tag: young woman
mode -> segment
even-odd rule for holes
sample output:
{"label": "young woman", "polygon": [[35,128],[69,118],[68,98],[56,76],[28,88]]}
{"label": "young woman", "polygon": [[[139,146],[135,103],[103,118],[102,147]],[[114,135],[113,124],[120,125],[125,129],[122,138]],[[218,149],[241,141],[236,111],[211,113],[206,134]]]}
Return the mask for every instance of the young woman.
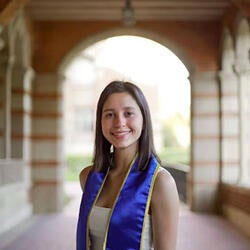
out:
{"label": "young woman", "polygon": [[160,166],[159,160],[155,153],[150,112],[147,102],[141,90],[135,85],[129,82],[115,81],[105,87],[98,101],[96,117],[95,152],[92,166],[84,168],[80,174],[80,181],[83,192],[78,221],[77,232],[77,250],[94,249],[94,250],[105,249],[120,250],[139,249],[174,250],[176,246],[178,218],[179,214],[179,201],[176,186],[172,177],[165,169]]}

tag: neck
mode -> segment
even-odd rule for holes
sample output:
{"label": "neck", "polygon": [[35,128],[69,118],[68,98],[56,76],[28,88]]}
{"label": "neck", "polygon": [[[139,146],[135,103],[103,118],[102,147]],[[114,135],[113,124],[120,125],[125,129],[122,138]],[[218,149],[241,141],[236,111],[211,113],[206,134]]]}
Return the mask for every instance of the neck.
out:
{"label": "neck", "polygon": [[137,151],[133,150],[134,151],[130,151],[125,149],[116,149],[114,153],[114,161],[113,165],[112,172],[116,173],[117,175],[121,174],[125,174],[130,166],[132,162],[136,155]]}

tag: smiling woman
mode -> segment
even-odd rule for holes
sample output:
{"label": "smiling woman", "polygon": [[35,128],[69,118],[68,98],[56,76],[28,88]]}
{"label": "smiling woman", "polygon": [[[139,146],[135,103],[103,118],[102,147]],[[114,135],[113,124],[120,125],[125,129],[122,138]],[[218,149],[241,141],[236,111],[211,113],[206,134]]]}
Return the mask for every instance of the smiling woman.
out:
{"label": "smiling woman", "polygon": [[[176,246],[179,204],[177,189],[174,180],[168,171],[160,166],[160,160],[155,151],[153,139],[153,133],[150,112],[146,99],[140,88],[129,82],[113,81],[104,88],[97,103],[96,121],[95,148],[93,165],[83,169],[80,175],[80,181],[83,192],[77,228],[77,250],[88,249],[118,249],[122,250],[129,249],[159,249],[174,250]],[[100,220],[104,225],[99,225]]]}

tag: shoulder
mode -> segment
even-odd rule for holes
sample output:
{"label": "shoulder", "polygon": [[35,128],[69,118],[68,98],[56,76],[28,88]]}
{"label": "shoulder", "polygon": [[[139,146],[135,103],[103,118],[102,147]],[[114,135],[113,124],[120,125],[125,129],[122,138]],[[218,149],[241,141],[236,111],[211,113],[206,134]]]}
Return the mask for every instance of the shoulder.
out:
{"label": "shoulder", "polygon": [[156,178],[155,183],[155,185],[163,185],[176,186],[175,181],[171,174],[163,167],[159,167]]}
{"label": "shoulder", "polygon": [[161,199],[165,200],[167,203],[169,202],[173,203],[172,202],[176,203],[178,200],[178,194],[176,184],[174,179],[172,176],[165,168],[161,167],[160,167],[157,174],[154,185],[153,189],[152,198],[152,202],[157,204]]}
{"label": "shoulder", "polygon": [[87,166],[89,167],[86,167],[80,172],[79,177],[80,182],[82,190],[83,192],[84,190],[85,184],[89,173],[92,168],[92,166]]}
{"label": "shoulder", "polygon": [[161,166],[157,173],[151,198],[151,208],[152,222],[154,243],[155,249],[176,249],[177,230],[178,226],[179,208],[179,198],[175,182],[173,178],[169,172]]}

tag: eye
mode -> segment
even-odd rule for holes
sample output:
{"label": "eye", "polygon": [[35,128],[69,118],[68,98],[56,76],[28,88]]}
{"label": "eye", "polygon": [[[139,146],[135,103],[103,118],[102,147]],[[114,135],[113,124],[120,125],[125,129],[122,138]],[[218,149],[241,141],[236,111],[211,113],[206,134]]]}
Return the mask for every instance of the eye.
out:
{"label": "eye", "polygon": [[104,117],[107,118],[111,118],[115,115],[111,112],[108,112],[104,114]]}
{"label": "eye", "polygon": [[133,116],[134,113],[130,111],[126,111],[125,113],[125,117],[129,117]]}

